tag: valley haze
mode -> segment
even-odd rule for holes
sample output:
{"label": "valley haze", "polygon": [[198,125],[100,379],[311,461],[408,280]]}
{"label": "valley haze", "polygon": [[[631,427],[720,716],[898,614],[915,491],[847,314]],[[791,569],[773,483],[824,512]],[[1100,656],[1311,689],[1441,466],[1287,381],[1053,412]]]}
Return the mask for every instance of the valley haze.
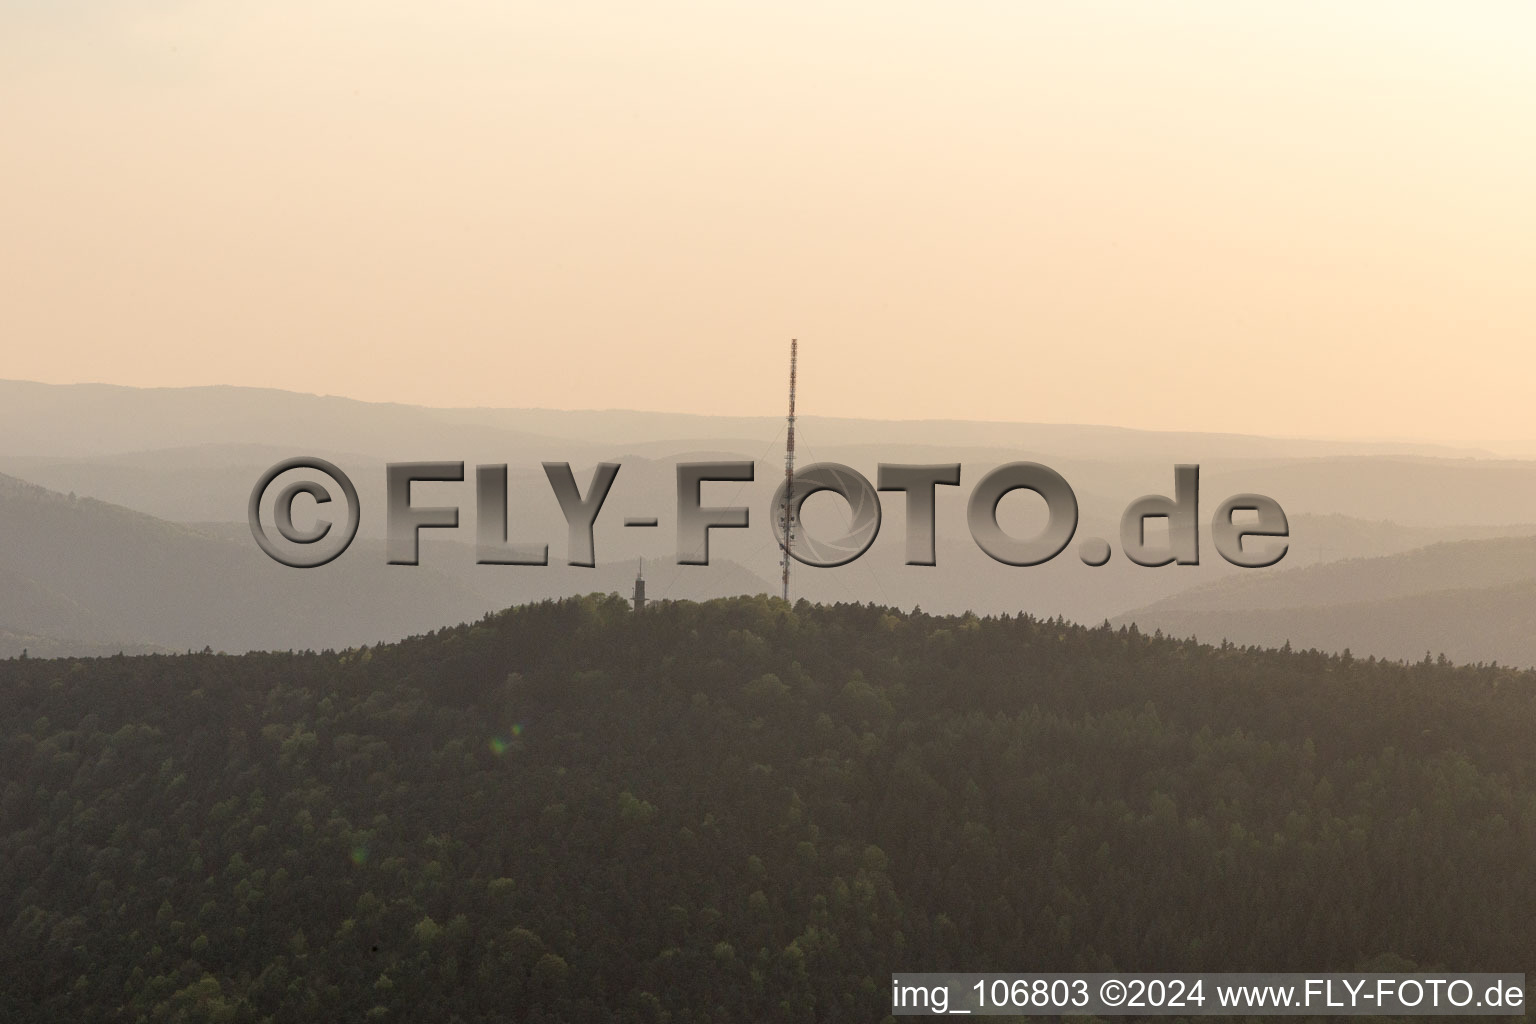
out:
{"label": "valley haze", "polygon": [[[779,553],[761,519],[780,470],[783,423],[770,417],[711,417],[615,410],[436,409],[251,388],[137,388],[0,381],[0,501],[5,507],[0,569],[14,581],[0,615],[0,654],[99,654],[123,651],[293,649],[356,646],[468,620],[507,604],[596,591],[625,593],[642,563],[653,600],[775,592]],[[1061,472],[1077,492],[1081,515],[1076,537],[1117,536],[1119,510],[1142,493],[1171,493],[1176,461],[1201,464],[1201,565],[1144,568],[1118,554],[1101,570],[1079,565],[1072,550],[1041,567],[1000,566],[978,551],[963,527],[963,487],[936,489],[937,567],[902,565],[903,501],[888,494],[879,540],[858,562],[831,570],[796,565],[795,596],[989,614],[1020,611],[1090,623],[1109,619],[1212,641],[1307,646],[1394,658],[1446,653],[1457,659],[1536,665],[1536,652],[1517,624],[1536,609],[1536,553],[1524,539],[1536,533],[1536,463],[1454,445],[1275,438],[1051,424],[865,420],[801,415],[798,426],[802,454],[872,473],[876,461],[963,462],[970,481],[1005,461],[1037,460]],[[423,531],[423,566],[404,572],[382,566],[384,463],[446,457],[510,464],[509,521],[519,536],[550,541],[550,567],[475,566],[473,500],[447,484],[418,484],[416,504],[460,504],[460,529]],[[260,557],[241,521],[252,482],[275,459],[302,453],[329,457],[357,480],[365,511],[358,547],[322,571],[286,573]],[[753,509],[757,530],[714,531],[712,566],[677,566],[670,521],[640,537],[619,525],[623,513],[672,509],[674,464],[707,458],[756,460],[756,482],[709,491]],[[1232,570],[1210,548],[1208,519],[1220,494],[1270,492],[1291,517],[1291,551],[1272,569]],[[566,525],[539,466],[552,458],[570,462],[580,482],[600,460],[623,464],[596,530],[597,570],[563,566]],[[1039,501],[1026,492],[999,507],[1001,524],[1027,536],[1044,522]],[[811,499],[806,520],[835,530],[839,507]],[[92,565],[121,566],[115,584]]]}

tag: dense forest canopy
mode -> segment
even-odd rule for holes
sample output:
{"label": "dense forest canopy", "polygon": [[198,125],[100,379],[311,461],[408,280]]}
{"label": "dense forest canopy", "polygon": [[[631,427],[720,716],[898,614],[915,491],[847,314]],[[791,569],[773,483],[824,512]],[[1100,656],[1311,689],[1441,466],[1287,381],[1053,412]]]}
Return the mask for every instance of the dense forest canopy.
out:
{"label": "dense forest canopy", "polygon": [[1536,950],[1536,785],[1529,750],[1536,727],[1536,675],[1490,666],[1382,662],[1316,653],[1223,647],[1025,617],[938,617],[871,606],[817,606],[760,598],[664,603],[637,614],[613,596],[529,605],[398,644],[349,651],[0,661],[0,1017],[8,1021],[875,1021],[886,1016],[892,970],[1525,970]]}

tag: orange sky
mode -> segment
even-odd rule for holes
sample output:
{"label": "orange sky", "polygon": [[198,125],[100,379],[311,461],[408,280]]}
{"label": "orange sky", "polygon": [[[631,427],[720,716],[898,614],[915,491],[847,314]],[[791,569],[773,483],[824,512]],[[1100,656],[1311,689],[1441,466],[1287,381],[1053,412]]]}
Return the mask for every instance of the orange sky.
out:
{"label": "orange sky", "polygon": [[1019,419],[1318,436],[1461,439],[1536,438],[1536,6],[1523,3],[1062,4],[889,2],[836,4],[396,2],[392,0],[105,0],[95,3],[26,1],[0,6],[0,275],[0,377],[137,384],[240,383],[421,403],[778,413],[788,337],[802,338],[802,411],[855,416]]}

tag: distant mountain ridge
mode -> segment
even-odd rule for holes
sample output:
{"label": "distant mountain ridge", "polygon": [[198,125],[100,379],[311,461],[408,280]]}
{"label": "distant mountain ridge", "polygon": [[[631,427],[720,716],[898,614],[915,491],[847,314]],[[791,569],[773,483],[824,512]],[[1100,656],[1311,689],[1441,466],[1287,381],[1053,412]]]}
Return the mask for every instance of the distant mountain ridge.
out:
{"label": "distant mountain ridge", "polygon": [[[314,570],[295,570],[271,561],[253,544],[246,524],[217,524],[205,529],[170,522],[101,501],[61,493],[0,474],[0,657],[113,654],[187,649],[229,651],[339,648],[395,639],[466,621],[511,604],[575,593],[629,591],[636,563],[613,561],[599,568],[473,566],[468,546],[429,539],[424,542],[421,566],[387,566],[382,542],[358,540],[348,557]],[[716,593],[767,592],[769,584],[723,559],[704,576],[694,575],[657,588],[654,596],[703,597]]]}
{"label": "distant mountain ridge", "polygon": [[[766,509],[781,470],[782,423],[771,417],[712,417],[621,411],[439,409],[240,387],[145,389],[0,381],[0,472],[15,477],[0,492],[0,653],[330,647],[393,639],[527,601],[598,591],[628,593],[637,560],[645,561],[653,597],[694,599],[778,591],[778,548],[766,528]],[[904,502],[888,494],[880,536],[866,556],[838,570],[795,567],[793,593],[816,602],[871,601],[938,611],[1020,612],[1092,623],[1114,616],[1176,631],[1416,657],[1428,648],[1458,657],[1531,663],[1517,617],[1492,602],[1477,622],[1417,611],[1425,594],[1506,587],[1518,604],[1527,548],[1483,560],[1423,554],[1382,576],[1371,558],[1437,543],[1532,534],[1536,462],[1489,458],[1471,449],[1127,430],[1109,427],[942,421],[889,422],[805,416],[799,421],[803,461],[841,461],[873,478],[882,462],[961,462],[963,486],[938,488],[938,567],[903,565]],[[965,527],[965,502],[973,484],[995,464],[1040,460],[1065,475],[1079,498],[1078,539],[1118,537],[1120,510],[1137,495],[1169,492],[1175,462],[1201,462],[1202,565],[1151,568],[1130,565],[1118,551],[1102,570],[1082,566],[1073,545],[1046,566],[1004,567],[979,552]],[[293,571],[264,559],[242,523],[250,489],[265,467],[297,453],[328,457],[354,478],[364,509],[359,537],[345,557],[319,571]],[[465,483],[428,485],[426,493],[460,506],[461,529],[425,533],[420,567],[386,567],[382,551],[384,463],[411,459],[464,461]],[[717,485],[709,498],[750,508],[752,529],[720,532],[708,570],[675,563],[675,463],[705,458],[755,461],[756,480],[740,486]],[[1210,548],[1208,518],[1223,496],[1252,491],[1273,496],[1291,517],[1291,551],[1275,570],[1235,571]],[[550,566],[478,567],[473,558],[473,469],[477,461],[509,464],[509,521],[520,537],[550,542]],[[565,566],[565,524],[539,464],[544,460],[569,461],[581,481],[600,460],[623,467],[597,526],[598,569]],[[1000,509],[1020,535],[1037,528],[1022,494]],[[625,530],[622,516],[658,515],[660,530]],[[1340,563],[1332,575],[1296,577],[1293,571],[1320,562]],[[1398,571],[1419,580],[1411,594],[1389,578]],[[1406,634],[1380,617],[1420,623]],[[53,497],[19,486],[30,480]]]}
{"label": "distant mountain ridge", "polygon": [[[0,605],[0,628],[16,637],[37,637],[43,648],[66,652],[96,652],[115,644],[142,649],[214,648],[235,651],[276,646],[283,649],[366,642],[417,630],[440,614],[444,625],[475,615],[481,602],[433,569],[387,579],[379,562],[361,562],[336,574],[321,572],[300,582],[255,549],[94,499],[61,494],[6,476],[0,476],[0,569],[10,584]],[[12,638],[0,654],[14,654],[24,640]]]}
{"label": "distant mountain ridge", "polygon": [[[325,448],[374,452],[382,447],[405,451],[448,433],[473,447],[490,444],[517,451],[556,440],[606,446],[626,438],[711,441],[723,438],[772,438],[783,425],[777,416],[715,416],[619,410],[445,408],[373,402],[272,389],[223,385],[174,388],[140,388],[103,384],[58,385],[0,379],[0,454],[72,456],[109,454],[185,445],[194,437],[203,443],[302,443]],[[955,420],[873,420],[836,417],[805,410],[799,419],[807,433],[825,444],[912,444],[1005,447],[1054,452],[1061,457],[1163,457],[1198,449],[1204,458],[1320,457],[1349,454],[1416,454],[1440,457],[1487,457],[1492,453],[1476,447],[1406,442],[1364,442],[1274,438],[1245,434],[1155,431],[1110,426]]]}
{"label": "distant mountain ridge", "polygon": [[1536,537],[1521,536],[1442,543],[1377,558],[1344,560],[1262,575],[1240,575],[1191,589],[1119,617],[1116,621],[1209,641],[1228,639],[1238,643],[1311,648],[1410,660],[1441,653],[1460,662],[1491,661],[1525,667],[1536,666]]}

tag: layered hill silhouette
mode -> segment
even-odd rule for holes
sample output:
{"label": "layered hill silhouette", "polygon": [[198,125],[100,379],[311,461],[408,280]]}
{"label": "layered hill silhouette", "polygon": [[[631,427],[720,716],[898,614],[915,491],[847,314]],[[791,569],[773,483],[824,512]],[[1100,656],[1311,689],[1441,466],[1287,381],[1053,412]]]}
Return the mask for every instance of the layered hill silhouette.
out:
{"label": "layered hill silhouette", "polygon": [[107,653],[122,650],[297,648],[340,646],[402,636],[432,623],[449,624],[480,614],[484,600],[434,569],[390,576],[380,560],[360,560],[334,573],[320,569],[301,577],[268,560],[259,550],[89,498],[61,494],[0,475],[0,569],[9,584],[0,603],[0,654]]}
{"label": "layered hill silhouette", "polygon": [[[679,566],[674,557],[625,556],[615,527],[599,535],[600,565],[594,569],[565,566],[553,544],[551,565],[538,567],[479,566],[464,535],[424,533],[418,567],[387,566],[382,541],[362,537],[338,560],[318,569],[298,570],[275,564],[257,549],[246,523],[173,523],[93,499],[53,491],[0,475],[0,657],[108,654],[179,650],[325,649],[372,643],[467,620],[507,604],[597,591],[627,594],[642,563],[652,599],[696,599],[777,592],[777,548],[760,538],[749,566],[717,556],[709,567]],[[1089,569],[1070,556],[1030,569],[999,565],[966,538],[944,538],[937,568],[901,565],[899,511],[883,545],[854,564],[831,571],[795,566],[794,592],[817,600],[879,602],[939,611],[1020,611],[1092,622],[1124,609],[1196,587],[1201,581],[1237,576],[1246,593],[1256,580],[1209,556],[1201,567],[1143,568],[1118,559],[1103,569]],[[1448,531],[1305,515],[1293,521],[1293,543],[1318,555],[1367,547],[1388,551],[1422,542]],[[1427,616],[1410,634],[1419,646],[1476,653],[1476,635],[1458,631],[1454,620]],[[1208,620],[1170,618],[1178,606],[1159,602],[1137,619],[1174,630],[1195,622],[1203,636],[1215,627]],[[1453,562],[1431,561],[1421,571],[1425,591],[1457,570]],[[1112,530],[1113,524],[1084,520],[1081,533]],[[1507,640],[1489,657],[1510,661]],[[1212,607],[1231,615],[1236,607],[1218,598]],[[1280,643],[1287,637],[1271,631],[1253,637]],[[1515,582],[1519,570],[1503,565],[1504,582]],[[1364,631],[1353,646],[1370,650]],[[1339,630],[1356,628],[1340,619]]]}
{"label": "layered hill silhouette", "polygon": [[[769,439],[783,427],[778,417],[709,416],[614,410],[607,411],[422,407],[250,387],[137,388],[102,384],[57,385],[0,379],[0,455],[85,456],[179,447],[189,443],[303,445],[318,449],[376,453],[383,448],[398,458],[411,458],[448,440],[471,456],[486,447],[513,453],[557,441],[605,447],[623,439],[676,441],[700,449],[723,439]],[[839,418],[806,406],[799,421],[817,445],[933,445],[957,448],[1002,447],[1044,452],[1071,459],[1180,458],[1197,448],[1203,458],[1282,458],[1357,455],[1483,456],[1490,453],[1473,447],[1409,443],[1279,439],[1249,435],[1145,431],[1107,426],[963,421],[888,421]]]}
{"label": "layered hill silhouette", "polygon": [[[471,551],[462,545],[425,545],[422,566],[387,566],[382,543],[359,541],[350,556],[314,570],[294,570],[271,561],[254,545],[246,526],[201,529],[158,519],[92,499],[58,493],[6,476],[0,478],[0,657],[107,654],[178,650],[324,649],[373,643],[476,618],[511,601],[598,589],[628,590],[636,566],[615,564],[592,571],[555,565],[521,572],[472,565]],[[735,592],[768,590],[768,585],[730,564],[714,565],[708,583]],[[685,580],[674,589],[677,597],[700,596],[696,580]],[[434,561],[458,572],[433,568]]]}
{"label": "layered hill silhouette", "polygon": [[1536,665],[1536,537],[1525,536],[1443,543],[1379,558],[1346,560],[1260,576],[1238,576],[1193,589],[1125,615],[1119,620],[1177,635],[1272,646],[1285,644],[1400,659],[1442,654],[1456,661],[1481,661],[1524,666]]}
{"label": "layered hill silhouette", "polygon": [[[430,409],[252,388],[152,389],[0,382],[0,472],[56,492],[50,503],[10,482],[0,494],[0,571],[10,583],[0,601],[0,653],[107,653],[154,650],[338,647],[394,638],[522,601],[596,591],[628,593],[636,565],[644,563],[653,596],[691,599],[779,591],[778,550],[766,523],[781,467],[782,424],[772,418],[503,409]],[[1026,423],[882,422],[802,416],[801,461],[840,461],[875,477],[879,462],[960,462],[963,486],[938,489],[938,567],[904,566],[904,502],[888,494],[880,539],[858,562],[835,570],[795,569],[794,594],[816,601],[869,601],[933,611],[1024,612],[1088,622],[1134,614],[1152,627],[1418,658],[1426,648],[1465,659],[1530,660],[1514,614],[1499,611],[1523,600],[1517,577],[1506,576],[1509,595],[1483,594],[1475,622],[1454,614],[1459,597],[1427,595],[1491,587],[1451,560],[1425,560],[1418,591],[1403,594],[1377,585],[1368,560],[1443,542],[1529,534],[1536,500],[1536,463],[1429,445],[1333,442]],[[968,490],[992,466],[1019,459],[1043,462],[1064,474],[1077,493],[1081,515],[1077,538],[1117,538],[1119,513],[1136,496],[1170,492],[1175,462],[1202,464],[1202,565],[1145,569],[1116,554],[1103,569],[1083,566],[1073,545],[1049,564],[1024,569],[1000,565],[979,552],[964,524]],[[270,563],[255,549],[243,519],[250,488],[265,468],[296,453],[328,457],[355,478],[364,509],[360,537],[345,557],[320,570],[300,572]],[[425,533],[421,566],[408,570],[384,566],[384,463],[409,459],[463,460],[469,468],[463,485],[428,485],[429,496],[461,507],[461,529]],[[705,501],[748,506],[753,529],[716,532],[708,570],[675,564],[675,463],[701,459],[753,460],[757,479],[744,485],[711,485]],[[1216,557],[1206,523],[1221,498],[1244,490],[1268,494],[1287,508],[1292,534],[1289,554],[1274,570],[1237,571]],[[509,464],[509,516],[516,538],[549,542],[551,565],[535,570],[475,566],[473,464],[482,461]],[[583,483],[600,460],[623,466],[597,527],[598,569],[565,566],[565,525],[539,464],[567,460]],[[1334,561],[1340,568],[1307,591],[1258,609],[1243,603],[1294,569]],[[1023,535],[1039,529],[1040,512],[1022,492],[999,507],[1007,527]],[[1237,586],[1210,607],[1179,602],[1190,591],[1226,585]],[[813,497],[807,520],[835,531],[836,508]],[[626,515],[657,516],[659,530],[626,530]]]}

